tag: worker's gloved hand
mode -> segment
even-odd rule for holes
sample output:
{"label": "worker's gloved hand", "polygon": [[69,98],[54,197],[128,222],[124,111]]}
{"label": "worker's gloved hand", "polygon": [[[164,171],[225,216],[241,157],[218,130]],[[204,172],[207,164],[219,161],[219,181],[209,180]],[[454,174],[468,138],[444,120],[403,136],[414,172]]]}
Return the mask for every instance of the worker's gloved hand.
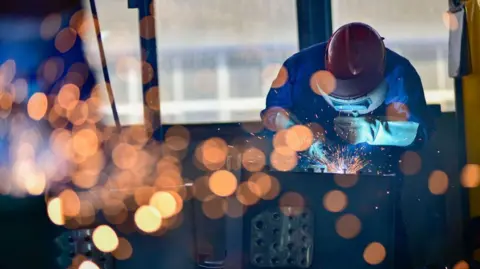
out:
{"label": "worker's gloved hand", "polygon": [[325,142],[317,140],[311,145],[308,151],[309,158],[311,159],[318,160],[324,158],[325,154],[324,143]]}
{"label": "worker's gloved hand", "polygon": [[294,115],[285,111],[281,111],[276,114],[275,122],[276,130],[280,130],[289,128],[297,124],[301,124],[300,123],[296,118]]}
{"label": "worker's gloved hand", "polygon": [[375,119],[368,117],[338,117],[334,119],[334,128],[339,137],[351,144],[367,143],[372,144],[377,134],[378,130],[378,123]]}
{"label": "worker's gloved hand", "polygon": [[377,118],[369,117],[338,117],[334,119],[334,127],[337,134],[344,140],[351,144],[367,143],[371,145],[392,146],[398,146],[405,147],[411,145],[414,141],[416,137],[419,125],[418,123],[406,121],[391,121],[381,120]]}

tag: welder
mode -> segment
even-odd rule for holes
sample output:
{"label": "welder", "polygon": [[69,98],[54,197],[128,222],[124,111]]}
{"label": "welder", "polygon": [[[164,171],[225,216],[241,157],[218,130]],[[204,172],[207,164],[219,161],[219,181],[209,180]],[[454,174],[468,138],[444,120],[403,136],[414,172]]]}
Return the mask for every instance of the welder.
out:
{"label": "welder", "polygon": [[[279,75],[281,84],[275,83],[267,95],[266,108],[261,114],[266,126],[274,126],[276,130],[287,128],[296,124],[318,123],[324,131],[323,136],[313,144],[309,151],[310,155],[321,154],[325,143],[336,143],[361,149],[371,159],[375,159],[369,167],[373,173],[383,174],[396,172],[393,164],[398,160],[400,154],[409,148],[420,148],[428,138],[433,128],[432,120],[429,114],[420,77],[410,62],[405,58],[385,47],[382,37],[371,27],[363,23],[349,23],[339,28],[331,37],[328,42],[318,44],[305,49],[295,54],[286,60]],[[384,149],[390,146],[389,151]]]}
{"label": "welder", "polygon": [[[377,31],[367,24],[355,22],[347,24],[336,30],[328,41],[307,48],[295,54],[286,60],[266,98],[266,109],[261,112],[262,119],[267,127],[276,131],[298,124],[317,124],[321,126],[322,133],[305,154],[306,158],[301,158],[300,166],[311,165],[310,157],[318,157],[325,153],[325,146],[331,144],[343,146],[369,160],[369,164],[362,172],[384,175],[389,174],[400,174],[398,161],[407,149],[417,149],[423,145],[433,130],[433,122],[428,110],[420,77],[410,62],[405,58],[385,47],[384,40]],[[406,247],[403,224],[398,222],[396,241],[396,264],[402,268],[410,268]]]}

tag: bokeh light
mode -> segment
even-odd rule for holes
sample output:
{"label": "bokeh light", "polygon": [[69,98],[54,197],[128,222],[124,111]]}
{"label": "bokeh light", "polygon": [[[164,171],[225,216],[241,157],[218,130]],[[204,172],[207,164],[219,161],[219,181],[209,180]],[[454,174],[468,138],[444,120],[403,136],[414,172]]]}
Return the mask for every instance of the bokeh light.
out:
{"label": "bokeh light", "polygon": [[220,197],[210,196],[202,203],[202,208],[203,212],[208,218],[213,219],[218,219],[223,217],[228,210],[228,205],[225,199]]}
{"label": "bokeh light", "polygon": [[149,202],[149,204],[153,207],[155,207],[163,218],[169,218],[176,214],[178,212],[177,209],[177,201],[173,195],[170,192],[162,191],[161,191],[154,193]]}
{"label": "bokeh light", "polygon": [[346,195],[342,191],[335,190],[331,191],[324,195],[323,202],[325,209],[326,209],[331,212],[340,212],[344,210],[346,208],[348,200]]}
{"label": "bokeh light", "polygon": [[264,153],[260,150],[256,148],[248,148],[243,152],[242,159],[242,164],[244,168],[248,171],[252,172],[256,172],[261,171],[264,167],[266,163],[266,157]]}
{"label": "bokeh light", "polygon": [[237,187],[237,180],[234,174],[226,170],[220,170],[215,172],[210,176],[209,181],[209,187],[212,192],[217,195],[220,196],[224,197],[232,195],[235,191]]}
{"label": "bokeh light", "polygon": [[336,174],[334,176],[334,180],[337,185],[344,188],[350,188],[356,185],[356,184],[358,180],[358,175],[352,174],[348,175]]}
{"label": "bokeh light", "polygon": [[57,197],[48,201],[47,207],[47,211],[49,218],[52,222],[53,223],[60,226],[65,224],[65,219],[63,214],[62,203],[61,199]]}
{"label": "bokeh light", "polygon": [[142,231],[146,233],[153,233],[160,229],[160,228],[162,224],[162,217],[159,211],[154,207],[145,205],[138,208],[136,212],[135,211],[134,220],[135,222],[137,227]]}
{"label": "bokeh light", "polygon": [[150,15],[151,16],[146,16],[141,19],[140,24],[140,36],[145,39],[150,39],[155,37],[155,28],[153,27],[151,27],[155,25],[155,19],[154,17]]}
{"label": "bokeh light", "polygon": [[287,144],[287,136],[288,130],[279,130],[274,136],[273,143],[274,151],[282,155],[289,156],[295,155],[295,151]]}
{"label": "bokeh light", "polygon": [[239,185],[237,189],[236,196],[239,202],[244,205],[249,206],[257,203],[260,199],[258,194],[262,192],[258,189],[258,185],[254,184],[251,183],[253,182],[246,181],[248,182],[243,182]]}
{"label": "bokeh light", "polygon": [[480,165],[476,164],[468,164],[462,169],[461,180],[461,184],[466,188],[475,188],[479,186],[480,184]]}
{"label": "bokeh light", "polygon": [[[128,209],[124,202],[118,199],[116,199],[109,197],[103,197],[103,213],[107,221],[108,221],[113,224],[117,224],[117,225],[125,222],[128,216]],[[104,193],[108,191],[104,190]]]}
{"label": "bokeh light", "polygon": [[[4,118],[6,118],[10,115],[13,103],[13,98],[11,94],[7,92],[1,92],[0,95],[0,118],[6,119]],[[40,110],[34,110],[33,113],[41,113],[41,107],[40,106]],[[40,119],[43,115],[39,114],[41,115],[32,115],[35,117],[39,117]],[[39,101],[37,97],[37,100],[34,99],[34,101]],[[31,109],[32,111],[32,107],[30,107]]]}
{"label": "bokeh light", "polygon": [[77,11],[71,16],[69,23],[69,26],[77,31],[79,29],[86,19],[86,14],[85,10],[82,9]]}
{"label": "bokeh light", "polygon": [[16,80],[15,80],[13,84],[14,92],[14,102],[18,104],[24,101],[28,95],[28,85],[26,80],[21,78]]}
{"label": "bokeh light", "polygon": [[81,200],[80,212],[78,216],[76,216],[76,220],[81,226],[85,226],[90,225],[95,221],[96,211],[92,203],[88,200]]}
{"label": "bokeh light", "polygon": [[[280,193],[281,189],[281,186],[277,178],[273,177],[274,176],[269,176],[270,186],[270,190],[262,196],[262,199],[265,200],[272,200],[276,198]],[[257,183],[257,185],[262,191],[262,185]]]}
{"label": "bokeh light", "polygon": [[272,167],[279,171],[284,171],[282,172],[290,171],[296,167],[298,162],[298,158],[296,154],[286,155],[283,154],[275,150],[271,155],[270,158]]}
{"label": "bokeh light", "polygon": [[[160,108],[159,104],[160,96],[160,92],[159,87],[155,86],[148,89],[148,90],[145,96],[146,96],[146,101],[147,105],[150,109],[158,111]],[[153,78],[149,77],[150,80]]]}
{"label": "bokeh light", "polygon": [[6,60],[0,67],[0,85],[2,85],[2,86],[10,84],[13,80],[15,76],[16,72],[16,64],[14,60],[10,59],[8,60]]}
{"label": "bokeh light", "polygon": [[88,105],[83,101],[78,101],[76,105],[72,108],[74,109],[67,110],[67,117],[70,122],[75,125],[81,125],[86,122],[87,119],[89,114],[88,111]]}
{"label": "bokeh light", "polygon": [[217,170],[223,167],[225,163],[227,157],[228,151],[228,146],[224,140],[220,138],[210,138],[202,143],[200,147],[200,151],[195,153],[198,160],[207,168],[211,170]]}
{"label": "bokeh light", "polygon": [[122,237],[120,238],[119,239],[119,244],[117,248],[112,252],[112,255],[118,260],[124,260],[128,259],[132,256],[133,252],[133,250],[132,246],[128,240]]}
{"label": "bokeh light", "polygon": [[91,129],[83,129],[74,134],[72,141],[72,146],[74,151],[78,154],[85,157],[90,157],[94,155],[98,151],[99,145],[99,140],[95,131]]}
{"label": "bokeh light", "polygon": [[141,186],[135,190],[134,193],[134,199],[136,203],[138,206],[147,205],[149,204],[151,198],[155,192],[155,188],[150,186]]}
{"label": "bokeh light", "polygon": [[94,262],[89,260],[86,260],[82,262],[78,268],[79,269],[100,269]]}
{"label": "bokeh light", "polygon": [[282,127],[281,126],[277,126],[277,119],[280,115],[283,117],[288,118],[288,112],[284,109],[280,107],[275,107],[268,108],[266,112],[265,111],[262,117],[262,122],[264,126],[268,129],[272,131],[281,131]]}
{"label": "bokeh light", "polygon": [[403,174],[408,175],[413,175],[417,174],[420,170],[422,166],[422,162],[421,158],[418,153],[411,151],[407,151],[402,155],[400,163],[400,169]]}
{"label": "bokeh light", "polygon": [[264,199],[272,190],[273,184],[272,185],[273,180],[272,179],[269,175],[262,172],[258,172],[256,173],[255,173],[249,178],[247,186],[249,186],[250,190],[260,198]]}
{"label": "bokeh light", "polygon": [[115,232],[110,226],[105,225],[101,225],[94,229],[92,236],[92,239],[95,245],[100,251],[108,253],[113,251],[117,248],[119,244],[119,240],[116,233]]}
{"label": "bokeh light", "polygon": [[451,31],[454,31],[458,29],[459,23],[457,17],[452,13],[448,11],[447,11],[442,14],[442,18],[445,28]]}
{"label": "bokeh light", "polygon": [[298,193],[294,192],[287,192],[281,196],[279,203],[279,205],[284,215],[290,216],[294,216],[299,215],[304,212],[305,202],[304,198]]}
{"label": "bokeh light", "polygon": [[362,227],[361,226],[361,221],[355,215],[351,214],[345,214],[337,219],[335,227],[337,233],[342,237],[346,239],[351,239],[357,236],[360,232]]}
{"label": "bokeh light", "polygon": [[262,122],[241,122],[240,124],[242,128],[242,129],[251,134],[253,134],[261,132],[263,129],[264,131],[264,124],[263,126]]}
{"label": "bokeh light", "polygon": [[168,146],[172,149],[178,151],[186,149],[188,147],[190,140],[190,134],[187,128],[186,128],[182,126],[172,126],[172,127],[168,129],[165,135],[165,141]]}
{"label": "bokeh light", "polygon": [[287,146],[291,149],[298,152],[303,151],[309,149],[313,142],[313,134],[311,130],[307,127],[302,125],[295,125],[287,130],[285,139],[286,141]]}
{"label": "bokeh light", "polygon": [[69,68],[69,70],[64,79],[65,83],[69,83],[82,87],[88,77],[88,69],[79,63],[76,63]]}
{"label": "bokeh light", "polygon": [[336,86],[336,80],[332,73],[328,71],[321,70],[313,74],[310,80],[310,87],[313,91],[315,93],[319,95],[327,94],[327,95],[331,93],[335,90]]}
{"label": "bokeh light", "polygon": [[55,38],[55,47],[59,52],[64,53],[65,53],[71,49],[75,43],[77,37],[77,33],[74,28],[67,27],[58,32]]}
{"label": "bokeh light", "polygon": [[[154,71],[152,67],[148,62],[144,61],[143,61],[141,66],[142,70],[142,80],[143,84],[145,84],[150,83],[154,76]],[[158,103],[159,99],[153,99],[148,103]],[[158,92],[158,86],[156,89],[157,93]],[[155,95],[158,96],[159,96],[159,92]]]}
{"label": "bokeh light", "polygon": [[132,145],[124,143],[119,143],[114,149],[112,153],[112,158],[114,163],[118,168],[125,169],[129,169],[133,167],[136,163],[137,159],[137,151]]}
{"label": "bokeh light", "polygon": [[470,267],[468,263],[465,261],[464,260],[457,262],[453,267],[453,269],[469,269]]}
{"label": "bokeh light", "polygon": [[70,189],[66,189],[60,193],[59,197],[62,202],[63,213],[64,215],[69,217],[73,217],[79,214],[80,212],[80,200],[77,194],[77,193]]}
{"label": "bokeh light", "polygon": [[428,184],[429,189],[432,194],[437,195],[445,194],[448,188],[449,180],[447,174],[444,172],[439,170],[435,170],[430,174]]}
{"label": "bokeh light", "polygon": [[46,40],[53,38],[61,27],[61,23],[62,19],[60,15],[56,13],[54,13],[45,17],[41,24],[40,29],[40,34],[43,39]]}
{"label": "bokeh light", "polygon": [[47,182],[45,174],[41,171],[36,171],[36,172],[28,174],[28,175],[25,180],[25,187],[27,191],[30,195],[39,195],[43,193],[46,187]]}
{"label": "bokeh light", "polygon": [[48,105],[48,101],[46,95],[43,93],[34,93],[30,98],[28,102],[27,108],[28,114],[31,118],[38,121],[44,117],[47,111]]}
{"label": "bokeh light", "polygon": [[201,201],[204,201],[205,199],[213,194],[209,186],[209,177],[205,176],[204,176],[197,178],[194,183],[193,193],[195,198]]}
{"label": "bokeh light", "polygon": [[[94,170],[94,168],[92,168],[88,169],[86,166],[84,169],[80,169],[77,171],[72,172],[71,176],[72,182],[74,185],[80,188],[87,189],[94,187],[98,182],[98,181],[101,176],[98,171]],[[86,160],[88,161],[93,158],[91,157]]]}
{"label": "bokeh light", "polygon": [[79,100],[80,96],[80,90],[78,86],[74,84],[65,84],[61,89],[57,96],[57,102],[60,107],[66,110],[73,110],[77,104]]}
{"label": "bokeh light", "polygon": [[381,243],[375,242],[373,242],[368,245],[365,249],[363,255],[364,259],[368,264],[373,265],[377,265],[383,262],[386,256],[386,251],[384,247]]}
{"label": "bokeh light", "polygon": [[58,80],[63,73],[64,71],[65,64],[63,59],[59,57],[52,57],[48,59],[40,66],[39,70],[39,76],[49,83],[52,84],[57,80]]}
{"label": "bokeh light", "polygon": [[[285,66],[275,64],[267,66],[262,73],[262,77],[266,80],[267,78],[270,82],[271,81],[273,80],[270,78],[275,77],[276,78],[273,81],[271,87],[272,88],[280,88],[284,86],[287,82],[289,77],[288,71]],[[278,72],[276,76],[275,76],[275,72]]]}

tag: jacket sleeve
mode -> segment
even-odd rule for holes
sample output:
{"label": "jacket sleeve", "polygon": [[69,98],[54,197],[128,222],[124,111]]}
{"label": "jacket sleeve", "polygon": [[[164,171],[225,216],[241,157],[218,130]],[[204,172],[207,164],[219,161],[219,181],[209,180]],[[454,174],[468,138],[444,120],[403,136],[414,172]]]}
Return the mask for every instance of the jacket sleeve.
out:
{"label": "jacket sleeve", "polygon": [[410,122],[415,122],[419,124],[416,137],[413,142],[408,148],[415,149],[421,148],[430,137],[434,130],[434,121],[426,102],[425,95],[421,79],[419,75],[411,63],[407,61],[407,63],[402,68],[398,70],[399,74],[393,78],[397,80],[397,81],[391,84],[395,85],[396,90],[388,92],[390,96],[387,96],[387,117],[398,115]]}
{"label": "jacket sleeve", "polygon": [[275,126],[275,121],[276,117],[279,112],[284,112],[289,113],[289,112],[293,105],[292,100],[292,96],[293,86],[295,82],[295,76],[294,55],[292,57],[286,60],[282,66],[267,95],[266,100],[266,104],[265,109],[261,111],[260,115],[262,120],[266,126]]}

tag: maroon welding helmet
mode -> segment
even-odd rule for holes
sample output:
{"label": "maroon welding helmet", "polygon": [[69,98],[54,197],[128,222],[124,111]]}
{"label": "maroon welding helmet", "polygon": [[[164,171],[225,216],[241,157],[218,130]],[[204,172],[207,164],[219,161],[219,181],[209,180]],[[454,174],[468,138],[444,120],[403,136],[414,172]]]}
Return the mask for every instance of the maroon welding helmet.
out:
{"label": "maroon welding helmet", "polygon": [[326,70],[332,73],[336,80],[336,86],[330,96],[337,99],[350,100],[360,98],[374,91],[382,82],[384,77],[385,61],[385,55],[386,51],[383,39],[372,27],[364,23],[354,22],[342,26],[336,31],[332,35],[328,42],[325,55],[325,62]]}

